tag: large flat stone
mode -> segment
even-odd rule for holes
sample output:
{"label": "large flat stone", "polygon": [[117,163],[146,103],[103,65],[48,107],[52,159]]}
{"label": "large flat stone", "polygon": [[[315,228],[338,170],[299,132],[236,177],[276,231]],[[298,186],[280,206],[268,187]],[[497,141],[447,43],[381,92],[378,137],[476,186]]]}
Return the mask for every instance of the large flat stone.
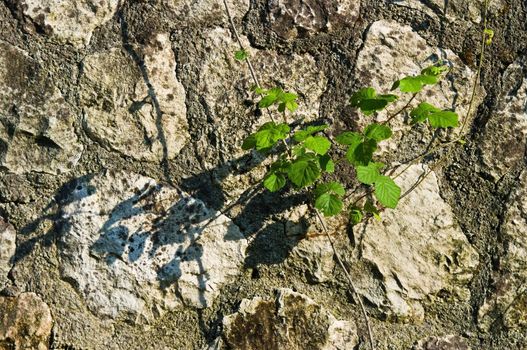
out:
{"label": "large flat stone", "polygon": [[[178,80],[175,73],[176,63],[168,35],[161,33],[152,36],[151,41],[144,46],[132,48],[130,52],[115,48],[87,56],[83,63],[83,75],[81,79],[81,103],[85,116],[85,129],[91,137],[109,149],[114,150],[138,160],[157,161],[164,159],[173,159],[185,145],[189,139],[185,100],[185,92],[183,86]],[[134,57],[141,57],[142,62],[135,61]]]}
{"label": "large flat stone", "polygon": [[16,232],[13,226],[5,221],[1,216],[0,218],[0,291],[3,289],[8,281],[8,274],[11,269],[12,265],[12,260],[15,254],[16,250]]}
{"label": "large flat stone", "polygon": [[125,319],[135,322],[148,322],[167,311],[182,305],[198,308],[209,307],[224,285],[237,275],[244,260],[247,243],[240,231],[227,217],[205,207],[203,203],[174,188],[157,183],[152,179],[133,174],[108,172],[100,175],[79,179],[62,210],[63,223],[60,241],[60,261],[62,278],[71,284],[84,299],[89,310],[100,318]]}

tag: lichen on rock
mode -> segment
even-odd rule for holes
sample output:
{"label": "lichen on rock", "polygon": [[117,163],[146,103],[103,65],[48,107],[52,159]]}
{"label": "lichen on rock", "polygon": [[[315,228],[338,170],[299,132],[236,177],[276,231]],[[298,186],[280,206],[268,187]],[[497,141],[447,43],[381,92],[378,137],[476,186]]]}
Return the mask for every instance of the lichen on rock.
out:
{"label": "lichen on rock", "polygon": [[62,229],[60,241],[60,265],[62,278],[71,284],[84,299],[89,310],[101,318],[126,319],[134,322],[147,323],[167,311],[183,305],[198,308],[209,307],[220,291],[222,286],[238,274],[245,257],[247,242],[238,228],[225,216],[207,208],[203,203],[172,187],[157,183],[152,179],[133,174],[108,172],[89,178],[79,179],[62,210]]}

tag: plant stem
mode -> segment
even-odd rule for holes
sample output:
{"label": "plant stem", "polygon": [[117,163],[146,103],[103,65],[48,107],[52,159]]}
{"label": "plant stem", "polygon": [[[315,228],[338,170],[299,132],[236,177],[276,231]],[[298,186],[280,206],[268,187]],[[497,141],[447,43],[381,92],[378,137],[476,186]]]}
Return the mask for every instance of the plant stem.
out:
{"label": "plant stem", "polygon": [[406,105],[399,110],[393,114],[389,116],[389,118],[385,121],[380,124],[383,125],[384,125],[388,123],[397,116],[407,109],[416,97],[418,93],[414,93],[410,99],[406,104]]}
{"label": "plant stem", "polygon": [[474,77],[474,82],[471,97],[466,115],[463,121],[462,126],[459,133],[459,139],[461,139],[468,122],[468,119],[472,110],[479,81],[480,79],[485,54],[485,50],[487,34],[486,32],[487,28],[487,16],[489,4],[489,0],[485,0],[484,7],[483,23],[483,27],[481,45],[479,61],[475,78]]}
{"label": "plant stem", "polygon": [[373,333],[370,324],[368,316],[361,297],[358,293],[350,274],[344,264],[340,256],[335,247],[333,240],[330,235],[326,224],[324,219],[321,215],[318,210],[314,209],[317,217],[330,244],[333,251],[335,257],[339,265],[344,272],[349,284],[352,291],[355,295],[357,299],[361,309],[361,311],[367,327],[368,333],[369,342],[371,350],[375,350],[375,347],[373,337]]}

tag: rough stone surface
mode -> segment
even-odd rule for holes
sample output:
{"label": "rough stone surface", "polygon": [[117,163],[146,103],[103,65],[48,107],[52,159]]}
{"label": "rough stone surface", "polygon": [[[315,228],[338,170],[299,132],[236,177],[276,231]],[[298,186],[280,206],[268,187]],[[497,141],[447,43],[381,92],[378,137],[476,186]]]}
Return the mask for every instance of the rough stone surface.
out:
{"label": "rough stone surface", "polygon": [[152,179],[132,174],[110,172],[80,181],[69,195],[67,204],[62,208],[63,226],[60,239],[61,271],[62,278],[70,283],[85,300],[89,310],[103,318],[123,318],[138,322],[149,321],[182,303],[197,308],[208,307],[219,293],[221,286],[239,273],[239,268],[244,258],[247,243],[237,227],[225,216],[206,208],[203,203],[173,188],[158,184]]}
{"label": "rough stone surface", "polygon": [[[402,25],[396,22],[381,20],[372,24],[367,33],[364,45],[357,58],[355,72],[360,86],[371,86],[379,92],[388,93],[394,82],[406,76],[418,75],[422,69],[442,60],[450,67],[450,71],[439,83],[432,87],[425,87],[410,105],[410,108],[417,106],[420,102],[425,101],[439,108],[454,110],[459,115],[461,124],[466,115],[471,95],[474,72],[463,63],[451,50],[429,46],[426,40],[408,26]],[[394,92],[399,95],[400,99],[378,114],[377,121],[387,120],[388,115],[403,108],[412,95],[401,93],[398,90]],[[397,140],[403,131],[407,131],[408,127],[403,122],[405,116],[400,116],[391,123],[395,135],[392,140]],[[397,143],[391,140],[382,143],[383,148],[393,151],[398,148]],[[483,99],[484,92],[480,88],[473,104],[477,107]],[[358,123],[363,126],[371,122],[371,118],[360,115]],[[469,119],[472,119],[477,108],[473,108]]]}
{"label": "rough stone surface", "polygon": [[510,65],[505,72],[503,78],[503,89],[500,102],[500,106],[497,112],[493,114],[486,126],[480,142],[483,161],[485,165],[485,170],[489,173],[497,180],[509,173],[511,169],[524,162],[527,146],[527,65],[523,59],[524,62],[516,62]]}
{"label": "rough stone surface", "polygon": [[24,15],[28,17],[43,31],[48,35],[52,35],[62,41],[70,43],[77,47],[83,47],[89,44],[92,34],[95,29],[111,19],[117,9],[120,0],[104,0],[98,1],[84,0],[80,1],[76,0],[65,0],[61,1],[47,0],[17,0],[22,8]]}
{"label": "rough stone surface", "polygon": [[151,161],[174,158],[189,140],[188,125],[186,117],[185,92],[175,73],[176,63],[167,34],[161,33],[153,36],[148,44],[139,48],[131,48],[127,51],[117,48],[89,55],[83,62],[83,69],[81,103],[84,108],[85,129],[90,136],[108,148],[116,150],[135,159]]}
{"label": "rough stone surface", "polygon": [[83,148],[75,132],[75,115],[71,107],[64,99],[44,68],[26,52],[0,40],[0,80],[3,84],[0,94],[0,165],[12,173],[43,172],[54,174],[70,171],[78,161],[81,155]]}
{"label": "rough stone surface", "polygon": [[237,313],[225,317],[223,321],[224,331],[224,338],[229,346],[233,349],[255,350],[264,348],[271,350],[287,349],[298,350],[313,350],[317,349],[326,350],[351,349],[359,343],[355,327],[350,321],[338,320],[321,306],[307,296],[288,289],[279,289],[275,300],[268,300],[258,297],[243,300]]}
{"label": "rough stone surface", "polygon": [[[166,8],[174,13],[178,18],[182,18],[187,22],[193,23],[207,24],[219,18],[225,23],[228,23],[228,19],[224,7],[223,1],[211,0],[163,0]],[[232,16],[235,18],[243,18],[249,9],[249,0],[228,0],[227,3]]]}
{"label": "rough stone surface", "polygon": [[50,310],[47,304],[42,301],[35,293],[23,293],[15,297],[0,297],[0,349],[24,349],[47,350],[48,348],[53,322]]}
{"label": "rough stone surface", "polygon": [[[382,297],[371,291],[365,292],[367,298],[385,312],[389,317],[401,321],[422,321],[424,317],[423,303],[433,298],[441,291],[450,293],[463,300],[469,300],[470,292],[467,287],[478,264],[478,253],[470,244],[458,225],[450,207],[440,196],[437,176],[433,171],[414,191],[401,200],[396,210],[384,211],[381,223],[375,220],[356,226],[356,241],[361,243],[362,258],[374,264],[382,276],[384,293]],[[402,194],[413,185],[426,170],[422,165],[413,165],[395,181],[402,187]]]}
{"label": "rough stone surface", "polygon": [[322,283],[331,280],[334,276],[333,272],[335,267],[334,254],[325,236],[320,236],[301,240],[292,251],[289,261],[289,264],[302,271],[307,279],[310,283]]}
{"label": "rough stone surface", "polygon": [[16,249],[16,232],[12,225],[8,223],[0,216],[0,291],[3,289],[8,281],[8,274],[12,266],[12,260],[14,256]]}
{"label": "rough stone surface", "polygon": [[268,0],[269,13],[269,20],[272,30],[285,39],[304,38],[322,32],[329,32],[341,29],[345,26],[350,26],[359,17],[360,1],[348,0],[329,1],[325,0]]}
{"label": "rough stone surface", "polygon": [[480,308],[478,316],[480,328],[488,331],[498,319],[506,328],[519,328],[527,325],[527,172],[524,171],[520,177],[519,185],[512,195],[510,201],[507,205],[507,210],[502,228],[502,236],[505,243],[505,254],[500,258],[498,270],[494,272],[493,281],[493,287],[490,294]]}
{"label": "rough stone surface", "polygon": [[447,336],[437,337],[435,336],[426,338],[419,341],[413,348],[413,350],[470,350],[470,348],[462,337],[454,335],[445,335]]}

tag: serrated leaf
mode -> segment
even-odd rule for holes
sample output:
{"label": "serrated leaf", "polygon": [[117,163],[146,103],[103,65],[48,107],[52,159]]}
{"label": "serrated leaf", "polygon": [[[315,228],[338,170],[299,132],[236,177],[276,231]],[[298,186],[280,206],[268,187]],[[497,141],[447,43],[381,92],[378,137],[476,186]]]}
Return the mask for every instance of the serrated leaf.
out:
{"label": "serrated leaf", "polygon": [[320,170],[318,162],[314,159],[303,157],[291,163],[288,172],[288,177],[292,183],[299,187],[305,187],[310,185],[314,183],[320,176]]}
{"label": "serrated leaf", "polygon": [[363,114],[367,116],[368,116],[378,111],[382,110],[388,105],[388,101],[384,99],[364,99],[359,103],[359,107]]}
{"label": "serrated leaf", "polygon": [[327,155],[320,156],[319,159],[319,163],[322,170],[327,172],[329,173],[333,173],[335,169],[335,164],[329,155],[325,154]]}
{"label": "serrated leaf", "polygon": [[412,118],[412,124],[413,124],[426,121],[428,118],[431,112],[438,112],[441,110],[428,103],[424,102],[422,102],[415,108],[411,111],[410,115]]}
{"label": "serrated leaf", "polygon": [[319,184],[314,191],[314,193],[315,197],[319,197],[321,195],[325,193],[331,193],[337,196],[342,196],[345,194],[345,190],[344,186],[340,183],[335,181],[331,181],[333,182],[323,183]]}
{"label": "serrated leaf", "polygon": [[243,150],[247,150],[252,149],[256,147],[256,138],[255,134],[251,134],[243,141],[242,146],[241,146]]}
{"label": "serrated leaf", "polygon": [[380,175],[379,167],[377,163],[370,162],[367,166],[360,165],[356,167],[357,177],[357,178],[360,182],[364,184],[371,185],[375,182]]}
{"label": "serrated leaf", "polygon": [[431,126],[435,128],[442,128],[455,127],[459,126],[459,120],[458,116],[455,112],[449,111],[440,111],[438,112],[434,112],[429,114],[428,119]]}
{"label": "serrated leaf", "polygon": [[285,103],[285,107],[291,112],[297,111],[298,105],[295,101],[288,101],[286,102]]}
{"label": "serrated leaf", "polygon": [[333,216],[338,214],[342,211],[343,205],[342,200],[333,194],[325,193],[318,197],[315,202],[315,207],[323,213],[325,217]]}
{"label": "serrated leaf", "polygon": [[278,97],[280,101],[285,102],[294,102],[298,97],[296,94],[288,92],[281,92]]}
{"label": "serrated leaf", "polygon": [[437,83],[438,81],[438,80],[437,76],[433,75],[420,75],[415,78],[417,78],[421,81],[423,85],[433,85]]}
{"label": "serrated leaf", "polygon": [[248,56],[248,52],[244,50],[239,50],[235,52],[235,57],[236,59],[241,61],[246,59]]}
{"label": "serrated leaf", "polygon": [[259,130],[254,135],[256,141],[255,148],[259,151],[266,151],[273,147],[279,140],[287,138],[290,129],[288,125],[283,123],[277,125],[273,122],[268,122],[261,126]]}
{"label": "serrated leaf", "polygon": [[362,221],[363,217],[363,214],[359,207],[354,207],[350,209],[350,218],[352,225],[354,225],[358,224]]}
{"label": "serrated leaf", "polygon": [[348,146],[358,145],[363,140],[363,136],[361,134],[354,132],[344,132],[335,138],[336,142],[342,145],[350,145]]}
{"label": "serrated leaf", "polygon": [[375,187],[374,194],[378,201],[384,206],[388,208],[395,208],[398,204],[401,193],[401,189],[390,177],[381,175],[376,179],[375,183]]}
{"label": "serrated leaf", "polygon": [[423,75],[427,75],[438,76],[443,73],[443,72],[448,71],[448,67],[445,65],[432,65],[428,67],[427,67],[421,71],[422,76]]}
{"label": "serrated leaf", "polygon": [[388,126],[376,123],[375,123],[368,125],[365,129],[364,133],[366,137],[374,140],[378,142],[389,138],[392,136],[392,131]]}
{"label": "serrated leaf", "polygon": [[286,179],[284,175],[280,173],[272,172],[271,172],[264,178],[264,182],[263,183],[265,188],[266,188],[271,192],[275,192],[279,190],[284,187],[286,183]]}
{"label": "serrated leaf", "polygon": [[304,144],[306,148],[311,150],[320,155],[322,155],[326,154],[331,147],[331,143],[326,137],[320,136],[309,136],[304,142]]}
{"label": "serrated leaf", "polygon": [[370,87],[366,87],[359,90],[352,95],[350,99],[350,103],[352,107],[358,107],[360,102],[365,99],[371,99],[375,97],[376,95],[375,89],[374,89]]}
{"label": "serrated leaf", "polygon": [[423,84],[423,83],[420,78],[413,77],[409,76],[411,77],[406,77],[394,83],[393,87],[392,85],[392,90],[394,90],[398,88],[402,92],[407,92],[416,93],[422,90]]}
{"label": "serrated leaf", "polygon": [[300,130],[296,132],[295,133],[293,137],[294,137],[295,141],[299,142],[303,141],[308,137],[320,131],[326,130],[325,129],[329,126],[325,124],[322,125],[316,126],[309,126],[304,130]]}
{"label": "serrated leaf", "polygon": [[370,163],[372,159],[374,153],[377,148],[377,142],[372,139],[367,139],[353,147],[351,145],[346,154],[346,157],[350,163],[356,166],[361,165],[366,165]]}
{"label": "serrated leaf", "polygon": [[277,98],[283,93],[282,89],[276,87],[267,91],[267,94],[260,100],[258,104],[260,108],[267,108],[280,100]]}

